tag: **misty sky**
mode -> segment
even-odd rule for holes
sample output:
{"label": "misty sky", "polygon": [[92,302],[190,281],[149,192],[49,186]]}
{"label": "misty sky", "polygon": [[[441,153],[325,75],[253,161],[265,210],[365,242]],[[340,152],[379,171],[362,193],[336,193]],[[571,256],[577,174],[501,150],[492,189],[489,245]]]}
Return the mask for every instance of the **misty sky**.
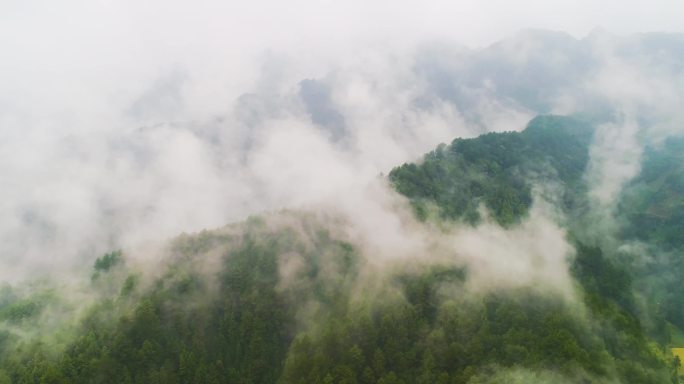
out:
{"label": "misty sky", "polygon": [[[678,122],[682,83],[679,52],[654,60],[652,43],[621,37],[641,32],[684,32],[684,5],[678,1],[392,1],[136,1],[92,0],[36,1],[0,0],[0,217],[0,279],[8,278],[24,265],[50,270],[65,260],[77,262],[117,247],[136,247],[150,239],[161,240],[182,232],[216,227],[265,210],[331,205],[350,213],[387,213],[387,195],[371,185],[380,174],[456,137],[471,137],[486,131],[519,130],[537,113],[570,113],[599,98],[631,110],[650,110],[654,121]],[[637,170],[631,163],[623,167],[625,176],[605,185],[610,194]],[[553,34],[517,33],[529,28],[566,32]],[[616,124],[614,137],[639,131]],[[583,41],[597,26],[608,32]],[[382,227],[372,218],[361,224],[367,228]],[[503,38],[507,43],[489,51],[486,47]],[[639,150],[624,150],[634,162]],[[595,166],[596,178],[602,178],[602,167]],[[657,110],[647,101],[660,100]]]}
{"label": "misty sky", "polygon": [[258,0],[249,2],[204,0],[196,1],[116,1],[110,0],[88,1],[27,1],[5,0],[0,5],[0,16],[3,42],[34,48],[57,44],[53,48],[56,52],[67,46],[97,41],[113,43],[107,50],[123,49],[116,42],[136,45],[163,44],[158,49],[183,47],[187,43],[213,45],[218,40],[238,46],[276,47],[305,40],[337,41],[357,38],[364,39],[375,37],[406,39],[429,37],[453,38],[472,46],[487,44],[523,28],[540,28],[566,31],[579,38],[598,26],[617,34],[629,34],[648,31],[681,32],[683,27],[679,16],[684,10],[681,2],[675,0],[631,1],[606,0],[598,2],[589,0],[561,1],[528,0],[518,1],[495,0],[485,1],[419,1],[413,0],[385,1],[295,1],[285,2]]}

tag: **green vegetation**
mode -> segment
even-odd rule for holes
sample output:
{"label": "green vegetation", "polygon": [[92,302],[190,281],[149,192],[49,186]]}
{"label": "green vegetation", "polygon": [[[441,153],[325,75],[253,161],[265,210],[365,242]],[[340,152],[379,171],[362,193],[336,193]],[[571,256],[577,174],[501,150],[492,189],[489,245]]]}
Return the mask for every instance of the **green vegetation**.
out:
{"label": "green vegetation", "polygon": [[[537,186],[553,186],[552,192],[568,219],[568,238],[577,250],[570,269],[578,290],[578,303],[532,287],[472,293],[467,287],[469,276],[466,267],[435,263],[396,263],[377,271],[355,245],[338,239],[330,225],[311,215],[289,212],[249,219],[244,223],[175,239],[164,265],[151,277],[133,269],[120,250],[95,259],[89,289],[93,299],[77,322],[54,327],[50,337],[31,331],[45,327],[62,310],[54,290],[4,286],[0,290],[0,383],[359,383],[469,383],[569,383],[582,382],[677,383],[677,364],[667,345],[684,322],[680,304],[684,293],[676,289],[684,268],[669,273],[657,290],[640,292],[655,272],[677,267],[682,240],[675,235],[683,191],[680,141],[648,149],[641,175],[625,190],[616,213],[622,225],[614,243],[641,242],[665,254],[649,267],[620,259],[621,249],[593,243],[572,232],[587,212],[588,200],[585,176],[593,130],[589,123],[573,118],[545,116],[533,119],[524,131],[492,134],[439,146],[418,164],[406,164],[391,171],[389,178],[398,191],[407,196],[419,217],[425,220],[451,220],[474,224],[481,220],[480,205],[501,225],[510,228],[526,218]],[[655,309],[641,302],[643,292],[662,298]]]}
{"label": "green vegetation", "polygon": [[633,237],[652,243],[656,243],[667,249],[681,249],[684,245],[684,238],[681,231],[684,224],[684,138],[670,138],[657,147],[648,147],[645,151],[641,172],[630,184],[623,193],[623,197],[620,202],[620,210],[627,223],[623,236],[628,237]]}
{"label": "green vegetation", "polygon": [[0,289],[0,322],[4,322],[16,325],[16,324],[32,320],[39,316],[47,305],[54,300],[54,293],[49,289],[37,287],[32,290],[31,294],[24,297],[13,291],[12,286],[6,285]]}
{"label": "green vegetation", "polygon": [[641,171],[624,189],[620,198],[617,213],[622,223],[620,235],[622,239],[637,241],[643,248],[641,252],[646,253],[650,259],[648,263],[634,263],[632,269],[638,280],[638,289],[648,297],[652,304],[650,311],[654,313],[657,322],[654,326],[664,339],[679,334],[680,330],[671,330],[668,323],[684,329],[684,272],[684,239],[682,235],[684,227],[684,138],[672,137],[657,145],[648,146],[644,152]]}
{"label": "green vegetation", "polygon": [[[56,355],[43,350],[40,343],[24,343],[3,358],[2,371],[14,383],[227,383],[467,383],[492,366],[554,371],[558,375],[596,380],[616,374],[635,383],[659,383],[667,377],[657,354],[650,349],[634,318],[615,305],[597,305],[595,320],[587,320],[570,305],[553,295],[546,295],[527,289],[478,295],[468,294],[463,286],[468,274],[462,269],[437,265],[419,270],[395,270],[378,296],[355,296],[352,289],[361,282],[358,273],[360,258],[348,244],[332,239],[326,231],[314,231],[304,239],[288,226],[273,232],[256,221],[244,233],[228,237],[219,232],[178,239],[176,259],[166,275],[157,280],[149,290],[108,298],[96,303],[77,327],[79,336]],[[221,269],[212,281],[199,272],[213,250],[212,243],[228,247],[220,260]],[[279,254],[297,255],[303,261],[289,282],[283,282],[278,272]],[[604,268],[591,278],[600,282],[614,271]],[[206,249],[202,254],[187,253],[187,250]]]}
{"label": "green vegetation", "polygon": [[110,270],[114,266],[122,262],[122,251],[116,251],[114,252],[108,253],[97,259],[94,264],[94,270],[97,272],[105,272]]}
{"label": "green vegetation", "polygon": [[532,120],[523,132],[489,133],[474,139],[455,139],[449,147],[443,144],[425,156],[421,164],[406,164],[392,170],[389,175],[390,180],[398,191],[410,198],[418,216],[424,219],[428,216],[430,204],[435,204],[439,209],[439,217],[450,219],[462,219],[470,223],[476,223],[481,219],[478,208],[482,203],[498,223],[505,226],[517,222],[527,213],[532,201],[532,188],[537,184],[553,182],[564,188],[561,197],[566,211],[578,206],[579,191],[583,188],[582,179],[589,157],[588,147],[592,137],[592,127],[586,123],[572,118],[552,116],[541,116]]}
{"label": "green vegetation", "polygon": [[95,260],[92,278],[94,280],[98,279],[102,273],[107,273],[111,269],[116,266],[120,265],[123,262],[122,253],[120,250],[105,254]]}

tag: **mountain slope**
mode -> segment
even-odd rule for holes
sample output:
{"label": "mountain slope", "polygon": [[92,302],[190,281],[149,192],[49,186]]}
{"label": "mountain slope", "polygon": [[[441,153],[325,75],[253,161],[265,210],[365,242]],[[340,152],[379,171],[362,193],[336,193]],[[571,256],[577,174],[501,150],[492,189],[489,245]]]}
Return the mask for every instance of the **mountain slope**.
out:
{"label": "mountain slope", "polygon": [[[672,380],[671,358],[665,348],[668,338],[657,339],[642,321],[653,316],[634,296],[634,284],[642,284],[640,271],[614,257],[617,250],[587,242],[572,230],[574,221],[580,222],[589,205],[585,177],[593,131],[592,124],[568,117],[542,116],[534,119],[523,132],[492,134],[439,146],[419,164],[406,164],[394,169],[388,177],[397,190],[409,198],[417,214],[425,220],[465,221],[468,226],[486,220],[479,206],[484,206],[496,222],[509,229],[525,221],[535,198],[551,198],[568,217],[568,236],[577,250],[571,268],[580,299],[576,302],[535,286],[472,291],[466,287],[470,277],[467,266],[417,256],[415,262],[377,265],[361,244],[353,244],[338,230],[339,223],[314,214],[293,212],[266,215],[213,231],[178,237],[171,246],[168,257],[155,273],[142,274],[119,253],[110,253],[96,260],[88,288],[95,299],[77,323],[52,324],[49,320],[65,310],[59,289],[7,287],[0,291],[0,382],[25,383],[473,383],[526,381],[663,383]],[[672,187],[680,168],[647,166],[624,194],[624,205],[650,212],[655,205],[678,206],[649,189],[656,181]],[[643,232],[644,242],[668,237]],[[635,237],[628,224],[620,235],[625,239]]]}
{"label": "mountain slope", "polygon": [[523,132],[488,133],[475,139],[455,139],[450,146],[441,145],[434,151],[428,153],[420,164],[406,164],[391,171],[389,177],[397,191],[410,198],[419,216],[425,218],[430,202],[438,206],[440,218],[457,219],[462,218],[471,223],[477,222],[480,218],[478,207],[483,203],[500,225],[511,225],[527,213],[532,202],[532,189],[536,184],[559,183],[562,188],[561,195],[565,210],[570,211],[577,203],[579,192],[584,188],[582,179],[589,157],[589,146],[593,131],[589,124],[573,118],[553,116],[541,116],[532,120]]}

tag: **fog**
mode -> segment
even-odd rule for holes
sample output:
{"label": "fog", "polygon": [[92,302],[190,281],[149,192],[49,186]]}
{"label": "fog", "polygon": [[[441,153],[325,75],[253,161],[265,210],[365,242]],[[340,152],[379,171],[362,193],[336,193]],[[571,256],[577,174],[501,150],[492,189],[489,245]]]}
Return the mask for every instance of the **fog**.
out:
{"label": "fog", "polygon": [[[416,241],[419,251],[429,235],[407,236],[405,202],[388,189],[381,176],[404,162],[418,160],[423,153],[456,137],[473,137],[483,132],[521,130],[536,113],[598,113],[610,116],[593,146],[589,177],[598,204],[606,205],[638,170],[638,158],[644,143],[678,132],[681,121],[683,38],[676,34],[632,34],[652,31],[681,32],[675,2],[610,3],[529,1],[513,6],[505,1],[419,4],[415,1],[362,3],[194,2],[156,2],[12,1],[0,4],[0,176],[0,281],[11,281],[81,270],[101,253],[121,247],[137,257],[180,233],[218,227],[259,213],[288,208],[335,212],[350,221],[350,232],[380,256],[406,252],[406,241]],[[521,257],[510,259],[524,282],[560,280],[564,291],[569,285],[565,260],[571,253],[552,215],[539,210],[513,234],[491,225],[456,230],[452,252],[461,254],[477,274],[487,271],[504,275],[493,257],[502,249],[513,250]],[[529,261],[530,250],[546,247],[526,237],[541,225],[555,244],[548,263]],[[519,248],[505,242],[520,239]],[[616,17],[606,17],[606,6]]]}

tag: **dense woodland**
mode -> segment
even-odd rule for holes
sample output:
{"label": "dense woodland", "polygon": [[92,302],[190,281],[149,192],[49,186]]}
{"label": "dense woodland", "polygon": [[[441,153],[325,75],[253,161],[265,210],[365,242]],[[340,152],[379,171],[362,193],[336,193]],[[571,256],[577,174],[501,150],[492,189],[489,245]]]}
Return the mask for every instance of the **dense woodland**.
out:
{"label": "dense woodland", "polygon": [[[677,363],[667,348],[679,341],[680,329],[684,329],[684,300],[681,229],[684,224],[684,140],[674,139],[647,148],[640,175],[624,189],[614,214],[619,226],[611,241],[599,241],[585,234],[592,212],[585,175],[595,124],[578,118],[543,116],[534,119],[523,132],[489,133],[474,139],[457,139],[430,152],[420,162],[397,167],[388,174],[392,185],[409,199],[417,216],[424,221],[454,221],[473,226],[484,220],[482,206],[500,226],[513,227],[526,218],[534,198],[554,198],[568,220],[563,224],[576,251],[570,267],[581,299],[577,304],[532,287],[475,294],[464,288],[468,270],[454,265],[393,266],[377,277],[383,284],[366,287],[366,258],[355,245],[338,239],[311,214],[288,212],[250,219],[244,223],[176,238],[160,276],[145,276],[127,264],[125,253],[117,251],[94,258],[88,288],[95,301],[73,322],[50,321],[72,304],[60,296],[59,288],[40,281],[29,287],[0,287],[0,383],[405,383],[601,383],[677,383]],[[648,263],[639,262],[633,253],[626,255],[619,244],[637,244],[651,256]]]}

